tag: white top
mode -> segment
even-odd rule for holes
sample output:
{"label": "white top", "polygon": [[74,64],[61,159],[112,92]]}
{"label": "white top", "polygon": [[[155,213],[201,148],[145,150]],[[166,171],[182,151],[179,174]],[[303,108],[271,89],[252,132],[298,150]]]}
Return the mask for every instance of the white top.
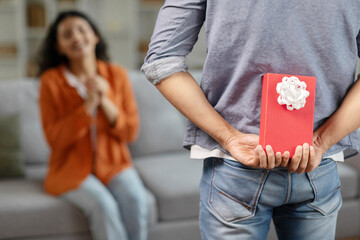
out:
{"label": "white top", "polygon": [[[220,149],[209,150],[199,146],[200,145],[192,145],[191,147],[190,154],[190,158],[193,159],[205,159],[211,157],[221,158],[225,158],[231,160],[236,161],[234,158],[227,154],[219,150]],[[335,161],[342,162],[344,161],[344,155],[343,151],[342,151],[335,154],[329,156],[326,158],[331,158]]]}
{"label": "white top", "polygon": [[[77,77],[67,69],[66,68],[64,73],[67,81],[71,86],[75,88],[77,92],[83,100],[86,100],[87,96],[87,88],[84,83],[79,80],[78,77]],[[96,130],[96,125],[92,125],[90,129],[91,133],[91,138],[93,149],[93,151],[95,151],[97,143],[96,140],[96,134],[97,128]],[[97,109],[95,109],[93,116],[94,118],[97,114]]]}
{"label": "white top", "polygon": [[82,82],[72,73],[67,69],[66,68],[64,74],[66,79],[69,84],[76,89],[79,95],[85,100],[87,97],[87,89],[83,82]]}

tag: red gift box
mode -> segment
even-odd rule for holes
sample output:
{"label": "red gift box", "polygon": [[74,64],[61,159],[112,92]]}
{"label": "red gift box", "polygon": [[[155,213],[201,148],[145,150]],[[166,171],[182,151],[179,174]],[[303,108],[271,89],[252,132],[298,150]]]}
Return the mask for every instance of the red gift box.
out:
{"label": "red gift box", "polygon": [[[305,143],[312,145],[313,137],[314,108],[315,102],[316,78],[308,76],[300,76],[268,73],[263,76],[260,128],[260,135],[259,141],[263,148],[267,145],[272,146],[274,152],[281,152],[282,154],[286,151],[290,151],[290,158],[294,155],[296,147]],[[298,106],[295,104],[290,104],[296,95],[291,95],[300,91],[304,95],[308,95],[302,90],[297,89],[303,89],[305,86],[302,82],[306,83],[306,90],[309,94],[306,98],[306,102],[304,106],[298,110],[296,109],[288,110]],[[281,93],[286,92],[291,94],[287,97],[281,97],[277,91],[277,87],[278,83],[282,83],[284,78],[285,82],[285,85],[281,84],[278,87]],[[292,80],[298,78],[300,84],[296,85]],[[284,104],[286,101],[288,105]]]}

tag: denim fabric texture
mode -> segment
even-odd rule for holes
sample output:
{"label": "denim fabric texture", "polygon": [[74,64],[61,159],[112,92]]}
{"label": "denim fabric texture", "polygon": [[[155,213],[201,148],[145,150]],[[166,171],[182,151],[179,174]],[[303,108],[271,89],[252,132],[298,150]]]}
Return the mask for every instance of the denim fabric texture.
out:
{"label": "denim fabric texture", "polygon": [[335,238],[335,231],[337,214],[342,202],[339,179],[336,162],[330,159],[323,159],[319,167],[312,172],[303,174],[289,173],[286,168],[280,167],[270,170],[252,168],[231,160],[216,158],[209,158],[204,161],[203,175],[200,185],[200,227],[203,240],[238,240],[266,240],[272,217],[275,225],[279,240],[330,240]]}
{"label": "denim fabric texture", "polygon": [[114,177],[108,186],[103,185],[94,175],[89,175],[84,181],[79,188],[65,193],[61,197],[81,210],[88,219],[91,233],[94,240],[147,240],[147,217],[148,209],[147,198],[145,189],[137,173],[133,168],[129,168],[118,174]]}
{"label": "denim fabric texture", "polygon": [[[205,24],[207,54],[203,70],[202,80],[200,85],[209,102],[221,116],[237,129],[245,133],[259,134],[261,102],[262,76],[266,73],[279,73],[293,75],[315,76],[317,80],[314,123],[314,129],[318,128],[340,105],[345,95],[354,82],[360,39],[360,1],[356,0],[341,1],[337,0],[318,1],[308,0],[299,1],[289,0],[232,1],[228,0],[167,0],[160,10],[147,55],[142,69],[148,79],[154,84],[177,72],[187,71],[186,57],[191,51],[198,38],[199,30]],[[210,150],[217,148],[227,152],[205,132],[189,122],[183,144],[187,149],[196,144]],[[341,140],[327,151],[324,156],[329,156],[349,148],[359,150],[360,138],[356,131]]]}

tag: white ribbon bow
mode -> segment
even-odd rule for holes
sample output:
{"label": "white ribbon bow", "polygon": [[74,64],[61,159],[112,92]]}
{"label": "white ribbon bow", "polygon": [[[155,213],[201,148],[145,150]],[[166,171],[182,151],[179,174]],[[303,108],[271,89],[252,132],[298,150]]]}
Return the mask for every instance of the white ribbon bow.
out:
{"label": "white ribbon bow", "polygon": [[277,100],[280,105],[284,105],[286,104],[287,109],[291,111],[294,109],[298,110],[304,107],[306,102],[306,99],[309,95],[310,94],[306,89],[307,86],[305,82],[301,81],[296,77],[294,76],[290,76],[292,77],[283,77],[282,82],[277,84],[276,90],[279,95],[280,93],[280,95]]}

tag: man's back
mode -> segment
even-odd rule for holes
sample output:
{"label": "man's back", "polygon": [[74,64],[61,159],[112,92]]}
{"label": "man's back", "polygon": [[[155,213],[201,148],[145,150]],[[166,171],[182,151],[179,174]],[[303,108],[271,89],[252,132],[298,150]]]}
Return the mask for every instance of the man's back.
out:
{"label": "man's back", "polygon": [[[339,106],[346,93],[353,83],[357,60],[358,49],[356,40],[360,27],[360,1],[356,0],[343,1],[333,0],[314,1],[310,0],[298,1],[293,0],[223,1],[211,0],[175,1],[166,2],[160,13],[154,33],[146,61],[148,63],[170,56],[183,57],[191,51],[193,43],[197,40],[197,32],[206,18],[207,56],[204,66],[201,86],[207,98],[213,107],[233,126],[243,132],[259,134],[261,95],[261,76],[268,72],[298,75],[316,76],[317,80],[314,129],[318,128]],[[183,146],[189,146],[199,143],[209,149],[222,148],[204,132],[190,123]],[[358,136],[352,134],[350,138],[344,139],[330,149],[327,155],[338,152],[348,146],[357,148],[360,143]],[[164,22],[169,22],[169,26],[164,26]]]}

